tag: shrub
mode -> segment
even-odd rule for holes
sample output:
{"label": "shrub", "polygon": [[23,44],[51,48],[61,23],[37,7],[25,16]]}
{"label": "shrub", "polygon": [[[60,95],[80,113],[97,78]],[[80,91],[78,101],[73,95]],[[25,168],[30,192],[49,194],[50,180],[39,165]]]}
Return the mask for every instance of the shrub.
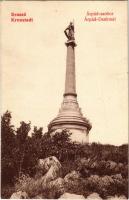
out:
{"label": "shrub", "polygon": [[2,186],[1,189],[1,198],[4,199],[9,199],[11,196],[15,191],[15,190],[14,186],[10,185],[5,185],[7,186]]}
{"label": "shrub", "polygon": [[28,175],[26,175],[22,174],[17,180],[15,186],[15,191],[25,191],[28,195],[31,198],[41,193],[42,193],[42,182],[41,178],[36,180],[33,178],[32,178]]}

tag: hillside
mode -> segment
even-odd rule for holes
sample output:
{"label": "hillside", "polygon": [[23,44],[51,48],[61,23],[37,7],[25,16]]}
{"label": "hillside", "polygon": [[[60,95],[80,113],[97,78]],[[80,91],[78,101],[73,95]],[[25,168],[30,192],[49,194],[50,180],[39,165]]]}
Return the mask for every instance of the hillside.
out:
{"label": "hillside", "polygon": [[[43,133],[43,128],[34,127],[31,138],[28,134],[31,129],[31,123],[21,122],[20,127],[16,128],[11,124],[11,114],[8,110],[2,117],[1,124],[1,140],[2,138],[1,147],[2,152],[1,159],[1,183],[2,188],[1,193],[1,198],[10,198],[13,192],[23,190],[29,193],[29,198],[34,198],[39,192],[44,194],[45,198],[58,198],[65,192],[84,196],[85,198],[92,193],[98,193],[102,199],[106,199],[110,196],[119,196],[123,195],[128,199],[128,145],[124,144],[120,146],[116,146],[108,144],[106,145],[94,143],[90,144],[78,144],[70,141],[70,133],[66,130],[61,132],[57,132],[53,135],[50,133]],[[53,156],[60,163],[61,173],[57,175],[60,180],[65,181],[63,192],[56,189],[55,185],[47,190],[43,188],[42,179],[48,171],[43,166],[41,170],[39,167],[39,159],[42,160],[49,158]],[[28,181],[31,182],[31,189],[28,185]]]}

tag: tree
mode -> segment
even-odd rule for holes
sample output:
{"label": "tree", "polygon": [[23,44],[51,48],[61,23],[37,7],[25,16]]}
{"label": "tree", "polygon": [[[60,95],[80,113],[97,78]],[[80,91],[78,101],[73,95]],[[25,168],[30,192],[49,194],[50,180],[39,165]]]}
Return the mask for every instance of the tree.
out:
{"label": "tree", "polygon": [[30,125],[32,123],[28,122],[30,123],[26,123],[23,121],[19,123],[21,124],[19,128],[18,127],[16,132],[17,134],[17,141],[18,151],[18,155],[16,155],[20,158],[18,160],[19,162],[19,176],[21,175],[23,162],[24,162],[25,152],[27,137],[29,132],[31,128]]}
{"label": "tree", "polygon": [[41,126],[38,130],[37,126],[34,126],[34,129],[32,134],[32,138],[39,139],[41,139],[43,134],[43,128]]}
{"label": "tree", "polygon": [[1,118],[1,174],[2,184],[9,183],[13,182],[13,178],[16,173],[15,169],[14,160],[15,158],[13,149],[14,151],[16,144],[14,125],[11,125],[11,112],[7,111],[6,111]]}

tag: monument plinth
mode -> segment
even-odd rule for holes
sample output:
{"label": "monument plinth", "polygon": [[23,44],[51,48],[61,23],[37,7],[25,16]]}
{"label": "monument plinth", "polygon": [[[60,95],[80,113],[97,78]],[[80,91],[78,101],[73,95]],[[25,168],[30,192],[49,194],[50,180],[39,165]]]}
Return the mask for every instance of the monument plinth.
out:
{"label": "monument plinth", "polygon": [[72,133],[71,138],[73,141],[80,142],[89,142],[88,136],[91,128],[91,125],[88,120],[84,117],[83,116],[80,108],[79,107],[77,100],[76,86],[75,65],[75,49],[76,45],[74,37],[74,27],[72,23],[70,23],[70,24],[66,30],[64,31],[66,36],[67,36],[68,40],[65,44],[66,44],[67,48],[66,68],[65,88],[65,91],[63,97],[63,101],[61,105],[61,107],[58,114],[56,118],[55,118],[49,123],[48,128],[49,132],[54,132],[57,130],[62,129],[60,130],[66,129],[70,131]]}

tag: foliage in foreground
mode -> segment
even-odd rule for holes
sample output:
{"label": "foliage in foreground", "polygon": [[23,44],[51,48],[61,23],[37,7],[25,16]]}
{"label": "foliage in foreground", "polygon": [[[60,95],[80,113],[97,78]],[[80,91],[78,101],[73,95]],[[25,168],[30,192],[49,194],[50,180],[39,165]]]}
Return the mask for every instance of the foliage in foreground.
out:
{"label": "foliage in foreground", "polygon": [[[31,133],[31,138],[29,135],[31,128],[31,123],[21,122],[19,127],[16,129],[11,123],[11,114],[8,110],[1,118],[1,137],[2,141],[1,150],[1,168],[2,198],[9,198],[12,190],[13,192],[13,186],[15,182],[16,184],[16,179],[21,180],[21,174],[25,174],[24,182],[25,182],[31,179],[35,182],[34,178],[37,168],[36,168],[38,159],[43,159],[50,156],[56,156],[62,165],[63,172],[62,176],[63,178],[69,173],[74,170],[79,172],[81,175],[81,179],[79,179],[77,183],[73,182],[72,192],[80,194],[84,194],[85,196],[91,192],[98,192],[103,198],[111,193],[112,194],[117,194],[119,193],[128,196],[127,192],[128,165],[128,145],[126,144],[119,146],[109,145],[104,145],[95,143],[89,144],[78,144],[70,142],[70,133],[65,130],[52,135],[48,133],[43,134],[43,129],[35,127]],[[121,181],[112,182],[111,180],[113,176],[121,177]],[[105,180],[108,180],[108,184],[105,186]],[[11,185],[10,189],[8,185]]]}

